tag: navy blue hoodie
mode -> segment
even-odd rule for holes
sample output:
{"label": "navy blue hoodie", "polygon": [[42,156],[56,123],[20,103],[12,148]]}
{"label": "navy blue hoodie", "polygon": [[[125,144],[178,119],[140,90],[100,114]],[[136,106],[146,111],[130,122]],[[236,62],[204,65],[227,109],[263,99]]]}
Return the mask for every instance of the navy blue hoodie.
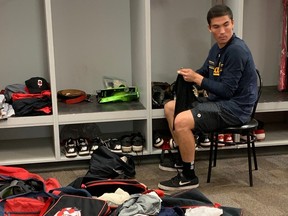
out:
{"label": "navy blue hoodie", "polygon": [[232,38],[226,45],[226,46],[220,49],[217,43],[214,44],[210,50],[207,58],[204,64],[197,72],[204,76],[201,87],[209,92],[208,100],[217,102],[222,108],[236,116],[243,123],[249,121],[253,106],[257,98],[258,87],[257,86],[257,76],[254,61],[251,53],[245,42],[233,34]]}

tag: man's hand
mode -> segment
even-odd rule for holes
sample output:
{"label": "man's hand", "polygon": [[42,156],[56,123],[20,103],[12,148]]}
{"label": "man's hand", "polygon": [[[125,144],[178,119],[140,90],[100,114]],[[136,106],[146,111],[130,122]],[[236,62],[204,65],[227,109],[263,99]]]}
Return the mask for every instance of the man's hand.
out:
{"label": "man's hand", "polygon": [[183,79],[187,82],[193,82],[200,86],[201,86],[202,80],[203,80],[203,76],[202,76],[193,70],[189,68],[182,68],[178,70],[177,73],[183,76]]}

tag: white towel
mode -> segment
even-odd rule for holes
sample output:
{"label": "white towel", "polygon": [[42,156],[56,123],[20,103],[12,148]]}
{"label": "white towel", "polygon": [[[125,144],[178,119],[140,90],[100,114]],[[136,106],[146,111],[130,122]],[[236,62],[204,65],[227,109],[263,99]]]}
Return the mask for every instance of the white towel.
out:
{"label": "white towel", "polygon": [[219,216],[223,215],[223,210],[218,208],[213,207],[209,207],[201,206],[200,207],[190,208],[186,210],[185,215],[186,216]]}

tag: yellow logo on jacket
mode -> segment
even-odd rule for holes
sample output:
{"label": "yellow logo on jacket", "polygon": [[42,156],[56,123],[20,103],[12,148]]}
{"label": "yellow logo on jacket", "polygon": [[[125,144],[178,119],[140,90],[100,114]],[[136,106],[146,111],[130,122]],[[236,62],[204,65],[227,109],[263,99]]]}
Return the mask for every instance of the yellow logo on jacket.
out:
{"label": "yellow logo on jacket", "polygon": [[215,67],[213,71],[213,76],[220,76],[220,67]]}

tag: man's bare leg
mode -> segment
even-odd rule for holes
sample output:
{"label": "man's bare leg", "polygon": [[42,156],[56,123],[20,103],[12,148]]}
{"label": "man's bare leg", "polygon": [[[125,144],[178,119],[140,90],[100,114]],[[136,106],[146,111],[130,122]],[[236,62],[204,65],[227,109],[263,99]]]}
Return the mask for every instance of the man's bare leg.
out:
{"label": "man's bare leg", "polygon": [[[184,111],[178,114],[174,120],[175,101],[171,101],[166,103],[164,107],[165,115],[172,135],[174,140],[179,147],[179,150],[181,155],[183,166],[183,171],[176,176],[169,180],[163,181],[158,184],[158,188],[165,190],[175,190],[190,189],[195,188],[199,186],[199,181],[196,175],[194,170],[195,148],[195,140],[192,131],[194,127],[194,119],[191,110]],[[174,128],[172,127],[174,123]]]}
{"label": "man's bare leg", "polygon": [[[194,119],[192,114],[190,110],[185,111],[178,114],[174,122],[174,119],[175,101],[169,101],[165,106],[164,108],[165,114],[169,127],[171,133],[174,140],[179,147],[180,152],[183,162],[190,162],[194,161],[195,157],[195,139],[192,130],[194,127]],[[174,130],[173,127],[173,123],[174,125]]]}

